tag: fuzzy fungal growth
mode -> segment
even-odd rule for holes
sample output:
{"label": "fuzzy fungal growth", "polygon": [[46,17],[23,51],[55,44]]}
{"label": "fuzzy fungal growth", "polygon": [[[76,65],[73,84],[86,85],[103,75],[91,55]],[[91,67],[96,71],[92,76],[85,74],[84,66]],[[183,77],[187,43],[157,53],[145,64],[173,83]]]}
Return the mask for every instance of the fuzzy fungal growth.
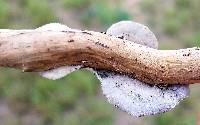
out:
{"label": "fuzzy fungal growth", "polygon": [[108,101],[116,107],[122,110],[127,112],[127,113],[136,117],[144,116],[148,115],[152,115],[160,113],[166,112],[174,108],[179,102],[180,101],[187,97],[189,92],[188,85],[172,85],[164,87],[162,86],[151,86],[147,84],[145,84],[135,79],[132,79],[126,76],[116,75],[112,75],[110,76],[102,79],[102,89],[105,96],[107,97]]}
{"label": "fuzzy fungal growth", "polygon": [[[168,111],[172,109],[182,100],[187,97],[189,93],[189,89],[188,85],[179,85],[159,86],[149,85],[138,80],[117,73],[111,72],[104,70],[95,70],[91,68],[86,68],[95,74],[100,81],[102,87],[103,93],[106,97],[110,103],[122,110],[136,117],[156,114],[161,113]],[[121,22],[114,24],[107,30],[106,34],[111,35],[115,37],[127,40],[153,48],[157,49],[158,45],[157,39],[153,33],[145,26],[141,24],[130,21],[121,21]],[[40,72],[40,75],[49,79],[55,80],[63,77],[67,75],[76,70],[81,68],[81,66],[66,66],[60,67],[55,69],[43,72]],[[75,30],[64,25],[53,23],[55,24],[49,24],[41,27],[36,30],[39,30],[71,31]],[[104,46],[99,43],[95,43],[100,46]]]}

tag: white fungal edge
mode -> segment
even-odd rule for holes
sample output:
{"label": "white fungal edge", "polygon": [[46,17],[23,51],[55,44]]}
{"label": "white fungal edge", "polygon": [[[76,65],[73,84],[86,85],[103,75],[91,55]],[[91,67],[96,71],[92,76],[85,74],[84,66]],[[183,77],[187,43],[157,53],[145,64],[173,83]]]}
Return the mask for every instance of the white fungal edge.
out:
{"label": "white fungal edge", "polygon": [[71,73],[75,71],[76,70],[80,69],[82,67],[80,66],[65,66],[61,67],[50,70],[38,73],[40,74],[40,75],[44,77],[52,80],[56,80],[62,78]]}
{"label": "white fungal edge", "polygon": [[122,110],[127,112],[127,113],[136,117],[151,115],[157,114],[169,111],[175,107],[182,100],[187,97],[188,97],[189,92],[188,85],[173,85],[169,87],[163,87],[162,89],[156,86],[150,86],[135,79],[130,78],[126,76],[116,75],[112,75],[110,76],[102,79],[101,82],[103,93],[107,98],[110,103]]}
{"label": "white fungal edge", "polygon": [[[133,116],[138,117],[149,115],[153,115],[169,111],[173,109],[176,105],[178,105],[181,100],[183,100],[188,97],[189,93],[189,86],[187,85],[180,85],[160,86],[151,86],[147,84],[143,83],[136,79],[130,78],[130,77],[112,73],[107,73],[106,71],[106,77],[102,77],[98,74],[99,70],[98,72],[91,68],[85,68],[88,70],[97,76],[97,77],[101,83],[103,93],[107,98],[109,103]],[[105,72],[103,71],[102,70],[101,74]]]}
{"label": "white fungal edge", "polygon": [[132,41],[139,44],[147,46],[153,48],[157,49],[158,48],[158,44],[157,39],[153,32],[146,26],[142,24],[136,22],[130,21],[121,21],[119,22],[114,24],[107,30],[106,34],[116,36],[116,37]]}
{"label": "white fungal edge", "polygon": [[72,30],[72,29],[65,25],[58,23],[50,23],[48,24],[47,24],[35,29],[35,30],[40,31],[45,31],[49,30],[54,31],[61,31],[65,30],[69,31]]}

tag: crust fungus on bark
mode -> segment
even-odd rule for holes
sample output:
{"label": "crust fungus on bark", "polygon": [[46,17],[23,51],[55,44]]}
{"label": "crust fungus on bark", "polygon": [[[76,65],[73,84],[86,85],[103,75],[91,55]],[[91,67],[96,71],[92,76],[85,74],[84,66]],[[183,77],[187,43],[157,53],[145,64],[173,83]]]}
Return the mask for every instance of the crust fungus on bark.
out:
{"label": "crust fungus on bark", "polygon": [[200,48],[192,48],[177,50],[158,50],[137,44],[133,42],[117,38],[101,33],[90,31],[55,31],[47,30],[49,31],[26,30],[0,30],[0,67],[8,67],[20,69],[27,72],[34,71],[43,71],[66,65],[81,65],[92,68],[109,70],[132,76],[143,82],[159,84],[181,84],[185,83],[190,84],[195,83],[200,81]]}

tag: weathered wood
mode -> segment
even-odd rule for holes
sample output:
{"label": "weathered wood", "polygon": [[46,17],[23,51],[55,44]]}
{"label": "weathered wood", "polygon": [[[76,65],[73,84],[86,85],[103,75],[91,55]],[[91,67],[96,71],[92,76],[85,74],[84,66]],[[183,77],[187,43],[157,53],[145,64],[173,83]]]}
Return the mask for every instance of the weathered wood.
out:
{"label": "weathered wood", "polygon": [[200,48],[192,48],[177,50],[157,50],[128,41],[117,38],[101,33],[90,31],[51,31],[23,30],[0,30],[0,67],[8,67],[20,69],[29,72],[36,71],[34,72],[42,71],[66,65],[81,65],[99,69],[103,69],[110,70],[130,75],[146,83],[165,84],[185,83],[190,84],[200,82]]}

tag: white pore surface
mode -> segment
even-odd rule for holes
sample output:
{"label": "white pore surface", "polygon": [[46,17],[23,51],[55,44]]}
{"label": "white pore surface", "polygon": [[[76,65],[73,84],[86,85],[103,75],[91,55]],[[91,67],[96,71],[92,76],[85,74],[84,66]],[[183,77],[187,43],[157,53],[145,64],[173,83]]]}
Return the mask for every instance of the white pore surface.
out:
{"label": "white pore surface", "polygon": [[76,70],[81,68],[81,66],[64,66],[62,67],[61,67],[54,69],[43,72],[40,72],[39,74],[44,77],[52,80],[60,79],[60,78],[64,77],[69,74]]}
{"label": "white pore surface", "polygon": [[164,87],[160,88],[157,86],[150,86],[139,81],[135,79],[132,79],[126,76],[116,75],[112,75],[110,76],[102,79],[101,83],[103,92],[106,96],[109,102],[124,111],[125,111],[130,114],[137,117],[148,115],[152,115],[168,111],[172,109],[178,104],[180,100],[182,100],[187,97],[188,97],[189,90],[187,85],[175,85],[168,87]]}

